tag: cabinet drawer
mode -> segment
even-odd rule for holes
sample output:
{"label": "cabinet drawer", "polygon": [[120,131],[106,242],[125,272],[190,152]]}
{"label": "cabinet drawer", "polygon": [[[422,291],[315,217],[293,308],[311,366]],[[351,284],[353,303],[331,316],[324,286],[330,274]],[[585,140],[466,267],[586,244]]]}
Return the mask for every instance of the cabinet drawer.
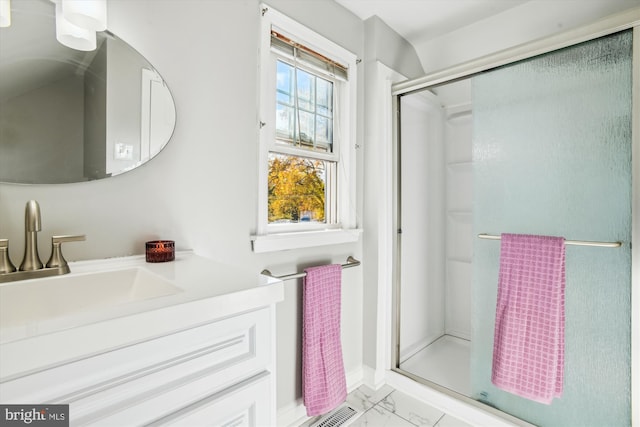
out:
{"label": "cabinet drawer", "polygon": [[[126,407],[151,400],[156,396],[175,390],[183,390],[162,407],[162,411],[171,412],[257,373],[263,371],[270,362],[270,312],[267,308],[207,324],[94,356],[0,384],[2,403],[67,403],[71,405],[70,413],[72,425],[91,423],[120,411]],[[185,384],[198,384],[199,387],[184,388]],[[148,413],[146,417],[156,418],[153,413]]]}
{"label": "cabinet drawer", "polygon": [[[222,391],[207,396],[203,399],[146,425],[151,426],[221,426],[245,427],[269,425],[271,421],[270,394],[272,376],[264,372]],[[136,408],[118,414],[112,418],[104,420],[104,425],[123,425],[136,418],[132,411],[138,411],[142,408]],[[169,394],[165,398],[171,398]]]}

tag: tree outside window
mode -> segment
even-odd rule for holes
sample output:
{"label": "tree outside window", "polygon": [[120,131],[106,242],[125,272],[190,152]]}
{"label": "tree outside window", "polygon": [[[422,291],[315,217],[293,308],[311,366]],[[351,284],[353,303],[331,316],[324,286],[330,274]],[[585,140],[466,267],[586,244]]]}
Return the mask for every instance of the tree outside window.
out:
{"label": "tree outside window", "polygon": [[269,157],[268,200],[268,219],[270,223],[313,222],[325,222],[326,178],[325,162],[320,160],[294,156],[281,155],[272,153]]}

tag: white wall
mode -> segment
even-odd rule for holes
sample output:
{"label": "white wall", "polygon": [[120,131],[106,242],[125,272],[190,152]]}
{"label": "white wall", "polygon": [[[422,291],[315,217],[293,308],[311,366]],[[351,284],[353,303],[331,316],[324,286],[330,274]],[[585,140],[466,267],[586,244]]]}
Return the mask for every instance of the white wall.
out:
{"label": "white wall", "polygon": [[[29,186],[0,184],[0,236],[10,239],[10,252],[13,262],[19,264],[23,249],[24,205],[30,198],[40,201],[43,229],[39,236],[42,259],[49,256],[50,236],[54,234],[86,233],[88,241],[68,244],[63,251],[69,260],[93,259],[143,253],[144,241],[157,238],[174,239],[178,249],[193,249],[199,254],[258,273],[267,266],[276,274],[291,273],[309,265],[345,261],[348,255],[362,256],[362,242],[260,255],[252,253],[249,237],[256,227],[257,155],[257,89],[259,10],[258,0],[177,1],[130,0],[109,2],[109,28],[133,46],[157,68],[171,89],[177,107],[177,123],[173,139],[156,158],[134,171],[109,179],[85,183]],[[295,410],[300,398],[300,285],[295,280],[285,283],[285,301],[279,304],[277,322],[278,331],[277,356],[278,406],[281,411]],[[299,2],[278,0],[271,2],[273,6],[359,55],[363,55],[363,22],[332,1]],[[343,335],[345,366],[348,373],[360,370],[362,361],[362,267],[346,270],[343,279]],[[360,108],[358,124],[358,143],[362,142],[363,114]],[[358,175],[362,174],[362,154],[358,153]],[[211,286],[216,286],[216,277],[211,277]],[[364,96],[360,90],[360,107]],[[361,73],[357,81],[365,81]]]}
{"label": "white wall", "polygon": [[412,45],[398,34],[381,19],[375,15],[365,20],[365,48],[366,56],[369,61],[376,60],[385,65],[399,72],[407,78],[416,78],[423,75],[424,71],[413,45]]}
{"label": "white wall", "polygon": [[392,340],[391,331],[392,322],[390,308],[392,297],[391,285],[393,278],[393,247],[397,236],[393,224],[393,214],[395,156],[391,141],[393,130],[392,122],[393,108],[390,97],[392,84],[407,78],[375,59],[366,61],[365,112],[366,121],[365,134],[364,160],[366,167],[364,171],[364,213],[363,256],[366,262],[363,272],[363,360],[365,367],[365,381],[372,386],[381,385],[389,365],[390,353],[388,349]]}
{"label": "white wall", "polygon": [[390,286],[392,273],[393,244],[395,237],[392,221],[393,175],[392,120],[392,109],[390,95],[392,83],[404,80],[409,76],[421,75],[423,71],[413,47],[376,16],[364,21],[365,56],[362,65],[366,68],[365,88],[363,92],[365,121],[363,146],[365,167],[362,189],[363,199],[363,256],[365,260],[363,267],[363,360],[365,371],[365,381],[372,386],[380,385],[387,367],[389,355],[386,349],[391,341],[389,330],[392,322],[386,311],[391,300]]}

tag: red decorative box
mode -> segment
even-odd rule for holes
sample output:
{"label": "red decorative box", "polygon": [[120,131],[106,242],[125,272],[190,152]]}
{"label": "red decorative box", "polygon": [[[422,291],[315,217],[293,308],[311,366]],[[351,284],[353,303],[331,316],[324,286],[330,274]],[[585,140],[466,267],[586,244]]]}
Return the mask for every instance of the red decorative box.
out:
{"label": "red decorative box", "polygon": [[146,242],[146,262],[153,263],[173,261],[175,258],[175,242],[171,240],[156,240]]}

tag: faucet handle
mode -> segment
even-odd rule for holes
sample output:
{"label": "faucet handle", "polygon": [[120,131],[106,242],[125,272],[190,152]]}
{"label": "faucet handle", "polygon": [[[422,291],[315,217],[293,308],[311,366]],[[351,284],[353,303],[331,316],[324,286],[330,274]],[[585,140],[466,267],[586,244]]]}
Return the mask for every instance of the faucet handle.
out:
{"label": "faucet handle", "polygon": [[55,235],[57,236],[52,236],[52,244],[60,244],[66,242],[81,241],[85,241],[86,239],[86,235]]}
{"label": "faucet handle", "polygon": [[16,267],[12,263],[9,257],[8,253],[8,249],[9,239],[0,239],[0,274],[7,273],[11,273],[16,271]]}
{"label": "faucet handle", "polygon": [[60,268],[64,270],[64,273],[69,273],[69,268],[67,262],[63,257],[61,249],[62,243],[68,242],[79,241],[86,241],[86,235],[59,235],[57,236],[52,236],[52,250],[50,258],[46,265],[47,268]]}

